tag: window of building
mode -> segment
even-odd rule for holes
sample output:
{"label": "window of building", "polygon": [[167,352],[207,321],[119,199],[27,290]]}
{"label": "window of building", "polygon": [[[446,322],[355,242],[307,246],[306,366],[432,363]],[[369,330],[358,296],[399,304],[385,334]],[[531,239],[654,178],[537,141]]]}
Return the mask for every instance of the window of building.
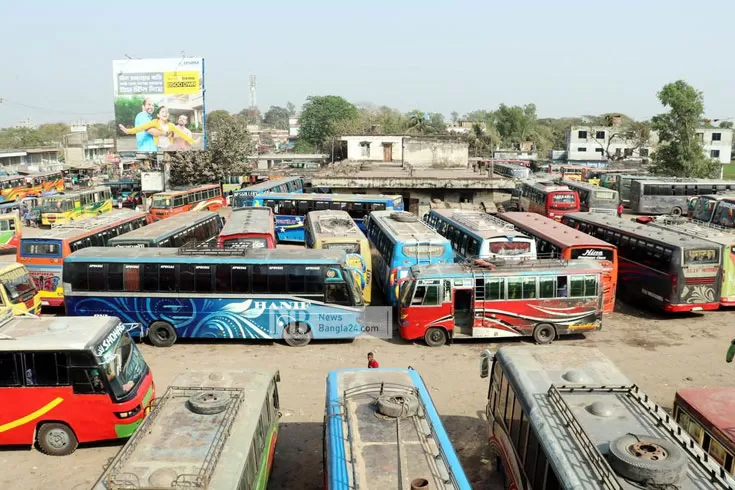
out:
{"label": "window of building", "polygon": [[710,156],[713,158],[719,158],[720,156],[720,150],[711,150],[710,152]]}
{"label": "window of building", "polygon": [[585,147],[578,147],[577,150],[579,152],[586,152],[587,150],[587,148]]}
{"label": "window of building", "polygon": [[601,153],[603,153],[603,149],[601,148],[596,148],[595,151],[597,153],[603,154]]}
{"label": "window of building", "polygon": [[624,155],[625,157],[629,157],[633,155],[633,149],[629,148],[626,148],[624,151]]}
{"label": "window of building", "polygon": [[596,139],[604,139],[605,137],[605,131],[596,131]]}
{"label": "window of building", "polygon": [[721,133],[712,133],[712,141],[721,141]]}
{"label": "window of building", "polygon": [[645,148],[641,148],[640,150],[639,148],[639,155],[642,157],[648,157],[649,155],[649,150]]}
{"label": "window of building", "polygon": [[578,132],[578,138],[581,139],[587,139],[587,131],[581,130],[579,131]]}
{"label": "window of building", "polygon": [[360,145],[360,154],[362,157],[369,158],[370,156],[370,143],[368,142],[361,142]]}

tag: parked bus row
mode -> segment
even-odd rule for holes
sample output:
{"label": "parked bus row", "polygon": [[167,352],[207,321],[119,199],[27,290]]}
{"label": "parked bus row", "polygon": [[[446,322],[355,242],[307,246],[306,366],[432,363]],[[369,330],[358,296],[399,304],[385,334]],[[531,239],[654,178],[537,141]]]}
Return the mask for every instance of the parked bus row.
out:
{"label": "parked bus row", "polygon": [[142,248],[181,247],[190,242],[205,242],[218,236],[222,229],[222,219],[217,212],[203,211],[192,211],[176,215],[168,219],[157,221],[124,234],[109,239],[106,246],[115,247]]}
{"label": "parked bus row", "polygon": [[27,197],[42,197],[64,192],[65,187],[63,177],[61,172],[46,172],[44,173],[35,173],[27,175],[18,175],[14,176],[0,177],[0,203],[6,203],[19,201]]}
{"label": "parked bus row", "polygon": [[728,193],[735,193],[735,182],[731,181],[706,180],[701,179],[660,179],[635,179],[631,181],[630,194],[630,210],[637,214],[668,214],[676,216],[686,215],[690,206],[690,201],[697,196],[704,195],[712,195]]}
{"label": "parked bus row", "polygon": [[730,229],[735,228],[735,193],[728,193],[726,194],[709,194],[697,196],[690,201],[690,211],[688,214],[692,220],[705,224],[709,224],[723,228]]}
{"label": "parked bus row", "polygon": [[58,194],[43,198],[41,209],[41,223],[48,226],[65,224],[110,212],[113,208],[112,195],[109,187],[99,187],[81,191]]}
{"label": "parked bus row", "polygon": [[271,193],[304,193],[304,187],[303,179],[299,177],[283,177],[285,178],[270,179],[264,182],[245,187],[239,190],[234,191],[231,204],[233,209],[253,206],[253,198],[257,195]]}
{"label": "parked bus row", "polygon": [[513,179],[527,179],[530,175],[530,169],[526,166],[508,163],[494,162],[492,164],[493,172],[501,176]]}

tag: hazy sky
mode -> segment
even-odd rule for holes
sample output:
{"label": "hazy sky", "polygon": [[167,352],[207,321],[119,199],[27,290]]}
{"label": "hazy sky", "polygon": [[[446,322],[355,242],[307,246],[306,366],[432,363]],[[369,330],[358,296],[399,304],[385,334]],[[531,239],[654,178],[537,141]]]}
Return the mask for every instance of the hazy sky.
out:
{"label": "hazy sky", "polygon": [[261,111],[291,101],[300,106],[308,95],[338,94],[353,102],[369,102],[408,111],[412,109],[445,113],[495,108],[499,104],[537,104],[539,117],[573,116],[617,111],[642,119],[661,111],[655,93],[667,82],[682,78],[704,92],[708,118],[735,117],[735,65],[733,61],[735,0],[689,1],[543,1],[387,1],[355,2],[337,1],[223,2],[211,1],[141,2],[41,1],[5,2],[0,9],[3,27],[0,48],[0,94],[0,127],[12,125],[29,116],[35,123],[80,119],[103,121],[112,119],[112,59],[132,58],[205,57],[207,110],[224,109],[237,112],[248,105],[248,76],[257,75],[257,101]]}

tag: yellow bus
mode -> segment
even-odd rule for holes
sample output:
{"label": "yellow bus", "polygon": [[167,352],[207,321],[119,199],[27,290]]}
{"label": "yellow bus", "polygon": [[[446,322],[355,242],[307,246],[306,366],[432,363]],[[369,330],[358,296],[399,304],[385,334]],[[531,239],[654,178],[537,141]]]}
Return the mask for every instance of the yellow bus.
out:
{"label": "yellow bus", "polygon": [[354,270],[356,283],[360,285],[364,303],[369,306],[371,299],[372,275],[372,264],[370,246],[366,237],[346,211],[336,210],[318,210],[308,212],[304,220],[304,231],[306,248],[319,249],[342,250],[347,254],[347,266]]}
{"label": "yellow bus", "polygon": [[28,271],[25,266],[19,263],[10,263],[0,268],[0,309],[0,314],[10,310],[17,316],[31,314],[36,315],[40,314],[41,304],[40,294]]}
{"label": "yellow bus", "polygon": [[112,211],[113,207],[112,193],[109,187],[98,187],[86,190],[55,195],[43,198],[41,209],[42,224],[47,225],[64,224],[98,215]]}

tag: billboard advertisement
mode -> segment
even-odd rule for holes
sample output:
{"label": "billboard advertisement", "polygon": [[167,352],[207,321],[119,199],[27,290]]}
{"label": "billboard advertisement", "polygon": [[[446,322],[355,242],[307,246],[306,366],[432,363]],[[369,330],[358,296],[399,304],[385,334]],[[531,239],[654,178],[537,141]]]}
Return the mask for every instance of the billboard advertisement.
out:
{"label": "billboard advertisement", "polygon": [[113,76],[115,119],[118,130],[118,151],[135,151],[141,153],[152,153],[162,151],[184,151],[193,149],[204,150],[204,123],[205,119],[204,88],[204,60],[200,58],[168,58],[164,59],[129,59],[113,61]]}

